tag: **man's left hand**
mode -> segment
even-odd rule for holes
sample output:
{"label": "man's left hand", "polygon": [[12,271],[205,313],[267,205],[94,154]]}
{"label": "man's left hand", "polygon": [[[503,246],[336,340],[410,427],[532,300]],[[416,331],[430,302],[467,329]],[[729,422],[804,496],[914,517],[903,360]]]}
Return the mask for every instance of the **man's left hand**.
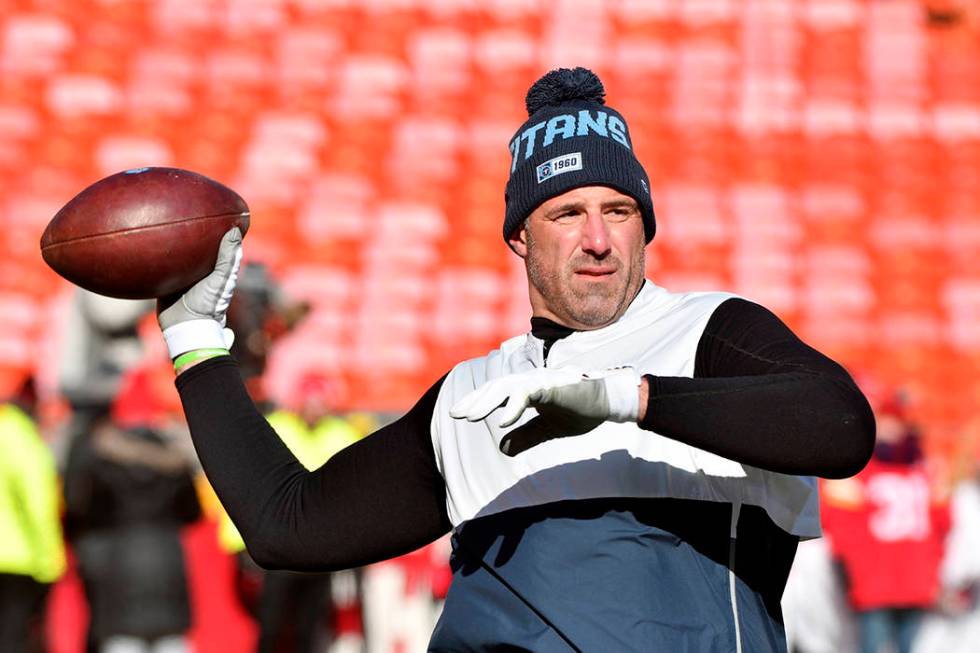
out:
{"label": "man's left hand", "polygon": [[517,422],[527,407],[551,406],[590,420],[621,422],[637,422],[639,411],[641,376],[631,366],[597,371],[585,371],[567,368],[538,368],[527,372],[508,375],[491,381],[471,392],[450,408],[450,417],[475,421],[483,420],[498,407],[502,407],[500,426],[506,428]]}

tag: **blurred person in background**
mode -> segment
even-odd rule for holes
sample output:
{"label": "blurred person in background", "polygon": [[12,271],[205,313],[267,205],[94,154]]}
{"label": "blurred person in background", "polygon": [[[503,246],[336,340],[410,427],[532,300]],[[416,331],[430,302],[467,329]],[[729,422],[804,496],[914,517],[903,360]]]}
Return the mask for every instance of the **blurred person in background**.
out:
{"label": "blurred person in background", "polygon": [[193,467],[185,449],[152,417],[155,401],[150,375],[138,373],[129,374],[111,410],[93,420],[91,428],[74,439],[69,450],[64,484],[66,533],[76,552],[79,571],[89,609],[88,651],[103,653],[181,653],[190,649],[185,635],[192,624],[185,559],[180,536],[182,527],[197,520],[202,513],[193,481]]}
{"label": "blurred person in background", "polygon": [[118,394],[125,373],[139,363],[144,354],[138,331],[139,322],[153,307],[152,300],[127,300],[105,297],[79,288],[74,291],[59,353],[59,390],[72,407],[72,424],[69,428],[68,437],[88,428],[87,422],[95,416],[103,414]]}
{"label": "blurred person in background", "polygon": [[27,379],[13,397],[0,405],[0,649],[12,653],[24,653],[44,650],[43,635],[43,620],[45,601],[49,588],[65,571],[66,563],[61,527],[58,479],[51,451],[38,432],[33,416],[34,396],[32,379]]}
{"label": "blurred person in background", "polygon": [[790,653],[842,653],[856,650],[857,644],[854,616],[848,605],[838,567],[832,559],[829,538],[826,533],[824,537],[800,542],[782,599],[782,604]]}
{"label": "blurred person in background", "polygon": [[435,542],[403,556],[371,565],[364,569],[363,579],[364,627],[367,653],[390,653],[394,651],[424,651],[438,618],[453,574],[448,564],[450,545],[448,537]]}
{"label": "blurred person in background", "polygon": [[239,363],[243,379],[253,400],[265,410],[274,408],[267,402],[262,381],[271,345],[280,337],[284,335],[306,316],[310,307],[305,303],[294,301],[287,296],[264,264],[250,261],[242,266],[234,299],[228,308],[227,325],[236,335],[230,351]]}
{"label": "blurred person in background", "polygon": [[892,391],[873,398],[877,427],[877,441],[870,464],[854,478],[826,482],[822,520],[835,558],[840,563],[849,602],[857,616],[859,647],[860,653],[881,653],[892,650],[898,653],[911,653],[923,617],[939,601],[941,588],[940,569],[950,520],[948,500],[927,465],[921,446],[921,434],[908,415],[907,401],[901,392]]}
{"label": "blurred person in background", "polygon": [[[351,572],[343,572],[348,578],[340,579],[333,593],[330,573],[300,573],[287,571],[263,570],[255,564],[245,549],[245,544],[230,518],[225,512],[219,527],[219,542],[225,551],[236,555],[238,566],[238,587],[243,604],[257,619],[259,629],[257,653],[312,653],[332,645],[340,633],[329,632],[324,626],[332,615],[332,600],[334,592],[342,603],[359,603],[359,577]],[[334,411],[343,390],[339,381],[319,373],[309,373],[299,379],[292,405],[274,410],[267,415],[267,420],[289,450],[308,471],[317,469],[336,453],[363,437],[363,433]],[[247,596],[257,589],[257,598]]]}
{"label": "blurred person in background", "polygon": [[977,650],[980,642],[980,418],[976,418],[966,425],[959,439],[958,455],[954,458],[953,485],[951,500],[951,525],[941,569],[943,589],[939,603],[939,610],[925,619],[915,649],[915,653],[972,653]]}

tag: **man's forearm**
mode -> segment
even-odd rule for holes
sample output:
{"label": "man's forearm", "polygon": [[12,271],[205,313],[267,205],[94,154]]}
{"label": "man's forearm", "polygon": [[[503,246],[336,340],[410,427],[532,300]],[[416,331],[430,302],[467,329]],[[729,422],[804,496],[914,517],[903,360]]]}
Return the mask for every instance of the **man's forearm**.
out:
{"label": "man's forearm", "polygon": [[650,392],[640,424],[644,428],[739,462],[778,472],[834,478],[852,476],[867,463],[874,441],[874,420],[866,401],[857,389],[840,380],[814,374],[788,373],[761,376],[697,379],[670,377],[643,377]]}

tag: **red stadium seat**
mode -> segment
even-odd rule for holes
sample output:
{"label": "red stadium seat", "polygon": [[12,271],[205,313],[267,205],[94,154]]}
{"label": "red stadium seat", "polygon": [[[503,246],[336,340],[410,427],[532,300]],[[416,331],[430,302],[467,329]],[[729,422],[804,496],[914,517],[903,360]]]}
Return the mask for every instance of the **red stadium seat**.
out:
{"label": "red stadium seat", "polygon": [[173,154],[167,142],[158,139],[120,135],[108,136],[100,141],[94,155],[96,164],[103,177],[123,170],[145,166],[173,166]]}
{"label": "red stadium seat", "polygon": [[63,68],[66,60],[65,55],[76,42],[76,36],[70,25],[59,17],[42,13],[26,13],[5,14],[5,20],[2,27],[2,61],[3,69],[7,75],[48,76]]}
{"label": "red stadium seat", "polygon": [[41,135],[42,122],[37,110],[30,106],[14,103],[5,103],[0,106],[0,141],[6,142],[34,140]]}
{"label": "red stadium seat", "polygon": [[333,66],[344,51],[343,34],[335,30],[301,24],[285,28],[276,38],[274,61],[276,81],[283,93],[287,94],[295,92],[296,87],[324,89],[333,81],[334,73]]}
{"label": "red stadium seat", "polygon": [[403,63],[393,57],[378,55],[350,56],[339,64],[336,81],[336,92],[333,102],[333,108],[340,114],[338,118],[354,115],[362,117],[389,118],[398,114],[402,104],[402,95],[410,80],[409,71]]}
{"label": "red stadium seat", "polygon": [[537,65],[539,44],[534,35],[513,29],[483,30],[474,41],[473,50],[474,64],[487,73],[494,75],[518,74],[522,75],[530,72]]}
{"label": "red stadium seat", "polygon": [[413,72],[413,86],[418,93],[452,93],[464,90],[469,81],[473,47],[469,35],[463,30],[445,26],[421,29],[408,37],[406,45],[407,59]]}
{"label": "red stadium seat", "polygon": [[199,2],[188,5],[180,0],[161,0],[152,4],[150,18],[152,26],[161,34],[178,36],[183,35],[216,33],[221,22],[222,17],[221,6],[215,2]]}
{"label": "red stadium seat", "polygon": [[55,115],[64,118],[86,117],[91,115],[103,116],[116,114],[124,108],[124,97],[120,89],[107,78],[89,75],[63,74],[52,79],[48,87],[46,97],[46,108]]}

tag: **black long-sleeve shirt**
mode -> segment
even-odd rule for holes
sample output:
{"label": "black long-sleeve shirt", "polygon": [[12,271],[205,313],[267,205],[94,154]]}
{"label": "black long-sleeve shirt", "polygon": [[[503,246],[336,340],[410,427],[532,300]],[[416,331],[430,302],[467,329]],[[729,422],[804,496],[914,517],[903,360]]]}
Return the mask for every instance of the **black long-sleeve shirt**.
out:
{"label": "black long-sleeve shirt", "polygon": [[[197,365],[179,377],[177,383],[196,447],[206,473],[241,532],[253,557],[263,566],[318,570],[358,566],[403,554],[432,541],[450,530],[444,482],[437,468],[429,429],[442,378],[402,418],[333,456],[320,469],[309,473],[299,464],[250,401],[232,358],[220,357]],[[745,464],[777,472],[843,478],[859,471],[869,459],[874,440],[874,419],[866,400],[842,367],[802,342],[776,316],[762,307],[742,299],[729,299],[716,308],[699,341],[693,378],[647,376],[650,392],[642,428]],[[562,327],[536,321],[533,332],[544,339],[562,337]]]}

